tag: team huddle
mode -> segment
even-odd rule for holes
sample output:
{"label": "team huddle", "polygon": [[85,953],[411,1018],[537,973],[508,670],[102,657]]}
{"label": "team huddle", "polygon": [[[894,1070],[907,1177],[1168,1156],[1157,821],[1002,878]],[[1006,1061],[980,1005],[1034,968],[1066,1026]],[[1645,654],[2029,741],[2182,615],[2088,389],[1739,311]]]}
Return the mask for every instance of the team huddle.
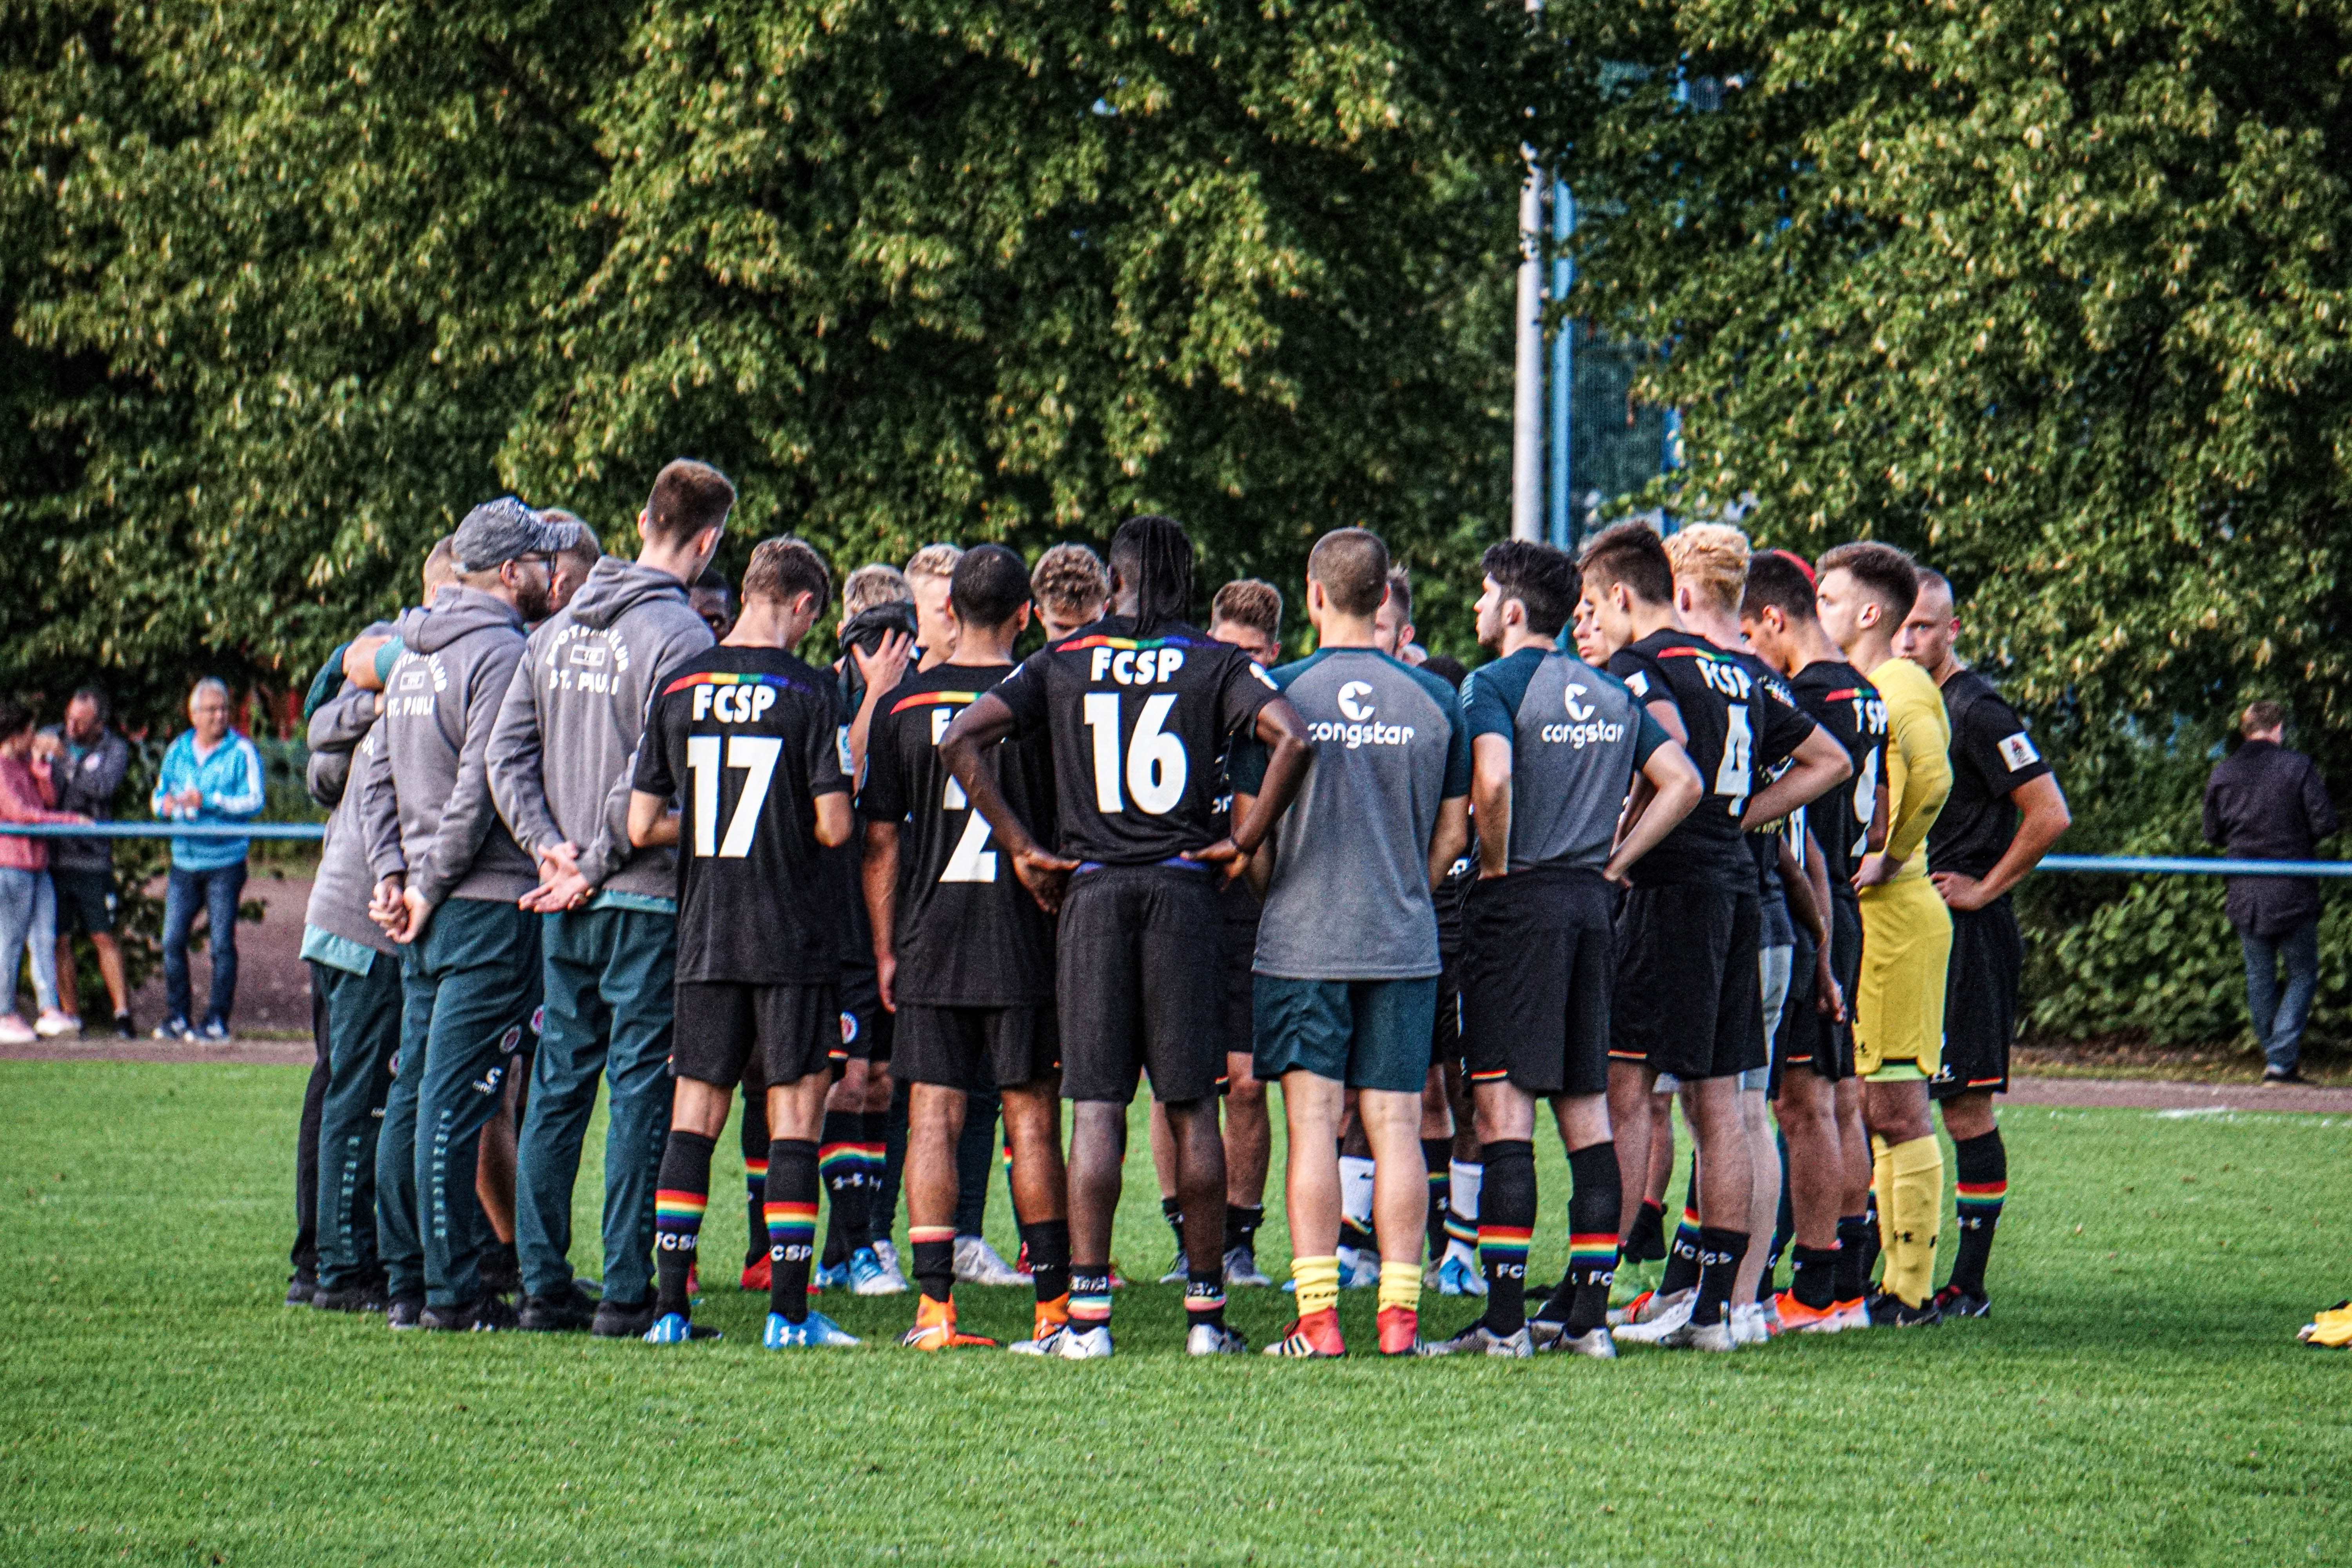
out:
{"label": "team huddle", "polygon": [[[1342,1356],[1341,1290],[1374,1288],[1381,1353],[1614,1356],[1622,1343],[1727,1351],[1784,1332],[1918,1325],[1989,1310],[1984,1274],[2007,1179],[1990,1097],[2005,1088],[2022,951],[2006,894],[2065,825],[2063,796],[2012,710],[1954,658],[1950,585],[1885,544],[1848,543],[1811,564],[1720,525],[1609,528],[1578,554],[1518,541],[1486,552],[1474,671],[1414,642],[1410,578],[1368,530],[1328,532],[1309,554],[1303,597],[1316,652],[1280,663],[1282,595],[1262,581],[1229,583],[1194,627],[1194,547],[1171,519],[1132,518],[1107,551],[927,547],[906,568],[864,565],[843,584],[802,540],[759,543],[736,592],[709,570],[736,498],[716,469],[681,459],[656,480],[635,563],[602,556],[578,520],[508,499],[476,509],[427,561],[424,605],[355,637],[314,688],[312,790],[335,805],[305,928],[327,1046],[319,1142],[316,1307],[385,1313],[393,1328],[577,1330],[676,1345],[715,1336],[694,1318],[715,1148],[739,1108],[751,1239],[740,1283],[768,1292],[767,1348],[856,1345],[812,1296],[907,1292],[892,1228],[903,1189],[915,1314],[900,1342],[922,1351],[993,1343],[958,1328],[958,1279],[1033,1286],[1034,1331],[1012,1352],[1084,1360],[1113,1353],[1113,1236],[1133,1098],[1149,1082],[1153,1153],[1193,1355],[1249,1351],[1224,1316],[1228,1288],[1271,1285],[1255,1258],[1272,1142],[1265,1087],[1281,1087],[1294,1321],[1267,1355]],[[1568,1159],[1566,1274],[1530,1296],[1537,1102],[1549,1101]],[[574,1277],[572,1195],[601,1078],[609,1087],[601,1290]],[[1949,1282],[1933,1286],[1945,1168],[1929,1112],[1940,1102],[1957,1153],[1961,1244]],[[1016,1268],[979,1242],[976,1215],[1001,1145],[1022,1242]],[[1664,1227],[1675,1097],[1696,1145],[1681,1226]],[[1476,1321],[1423,1334],[1424,1285],[1482,1302]],[[839,662],[813,667],[795,649],[835,614]]]}

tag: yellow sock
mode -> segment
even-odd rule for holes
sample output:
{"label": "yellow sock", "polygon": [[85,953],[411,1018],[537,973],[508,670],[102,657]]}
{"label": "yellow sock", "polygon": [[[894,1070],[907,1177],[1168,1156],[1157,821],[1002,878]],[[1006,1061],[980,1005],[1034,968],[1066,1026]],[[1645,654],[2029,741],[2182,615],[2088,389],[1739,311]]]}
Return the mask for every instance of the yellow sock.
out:
{"label": "yellow sock", "polygon": [[1302,1317],[1337,1308],[1339,1293],[1339,1269],[1337,1255],[1310,1258],[1294,1258],[1292,1267],[1298,1312]]}
{"label": "yellow sock", "polygon": [[1882,1136],[1874,1133],[1870,1136],[1873,1156],[1872,1192],[1876,1200],[1880,1247],[1883,1252],[1892,1252],[1892,1207],[1893,1176],[1891,1159],[1892,1145]]}
{"label": "yellow sock", "polygon": [[1382,1260],[1378,1297],[1378,1309],[1402,1308],[1417,1312],[1423,1280],[1423,1268],[1419,1263]]}
{"label": "yellow sock", "polygon": [[1889,1217],[1884,1286],[1909,1306],[1920,1306],[1930,1297],[1943,1189],[1944,1166],[1940,1146],[1933,1135],[1895,1145],[1887,1154],[1892,1174],[1892,1195],[1881,1194]]}

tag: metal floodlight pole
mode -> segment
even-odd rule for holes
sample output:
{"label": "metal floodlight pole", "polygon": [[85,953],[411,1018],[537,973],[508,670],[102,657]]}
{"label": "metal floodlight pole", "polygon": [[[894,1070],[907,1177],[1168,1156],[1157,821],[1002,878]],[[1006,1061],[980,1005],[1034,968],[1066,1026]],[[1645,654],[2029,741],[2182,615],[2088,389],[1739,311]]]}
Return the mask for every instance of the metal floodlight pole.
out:
{"label": "metal floodlight pole", "polygon": [[[1559,323],[1551,344],[1549,405],[1549,536],[1551,543],[1564,550],[1573,550],[1575,526],[1571,504],[1571,457],[1573,363],[1571,325],[1564,319]],[[1555,180],[1552,185],[1552,237],[1554,241],[1550,296],[1555,304],[1566,301],[1573,283],[1573,270],[1567,246],[1575,230],[1575,205],[1566,183]]]}
{"label": "metal floodlight pole", "polygon": [[[1542,177],[1532,148],[1523,143],[1521,151],[1525,168],[1518,214],[1520,256],[1516,291],[1512,495],[1512,538],[1539,542],[1544,536],[1543,493],[1543,347],[1541,331],[1542,279],[1539,258],[1542,242]],[[1528,12],[1540,15],[1543,0],[1528,0]]]}

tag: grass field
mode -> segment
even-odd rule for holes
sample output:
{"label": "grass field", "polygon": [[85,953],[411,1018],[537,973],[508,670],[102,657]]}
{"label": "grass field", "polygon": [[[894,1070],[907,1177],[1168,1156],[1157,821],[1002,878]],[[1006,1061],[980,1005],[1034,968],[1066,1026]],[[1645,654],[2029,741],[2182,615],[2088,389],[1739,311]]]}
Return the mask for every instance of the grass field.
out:
{"label": "grass field", "polygon": [[[2339,1198],[2352,1142],[2347,1118],[2009,1110],[2013,1192],[1992,1277],[1998,1317],[1929,1331],[1791,1340],[1724,1359],[1631,1350],[1621,1362],[1190,1363],[1175,1352],[1181,1310],[1174,1287],[1122,1293],[1119,1356],[1103,1366],[1030,1363],[987,1352],[925,1359],[887,1344],[911,1314],[906,1300],[825,1301],[870,1348],[782,1357],[757,1349],[762,1300],[715,1288],[700,1316],[728,1331],[724,1343],[664,1352],[574,1336],[423,1336],[280,1307],[298,1068],[0,1063],[0,1559],[11,1563],[483,1563],[1202,1562],[1951,1563],[2352,1563],[2352,1357],[2296,1346],[2294,1325],[2352,1289],[2352,1217]],[[1130,1273],[1157,1272],[1167,1250],[1139,1131],[1117,1252]],[[740,1245],[737,1167],[724,1141],[706,1245],[715,1260]],[[966,1325],[1012,1338],[1028,1321],[1024,1292],[964,1290]],[[1563,1170],[1552,1149],[1536,1272],[1560,1267]],[[1255,1342],[1279,1329],[1287,1297],[1237,1291],[1233,1316]],[[1426,1321],[1446,1331],[1471,1311],[1432,1297]],[[1348,1300],[1349,1330],[1369,1342],[1370,1297]],[[1262,1248],[1272,1273],[1286,1253],[1277,1218]]]}

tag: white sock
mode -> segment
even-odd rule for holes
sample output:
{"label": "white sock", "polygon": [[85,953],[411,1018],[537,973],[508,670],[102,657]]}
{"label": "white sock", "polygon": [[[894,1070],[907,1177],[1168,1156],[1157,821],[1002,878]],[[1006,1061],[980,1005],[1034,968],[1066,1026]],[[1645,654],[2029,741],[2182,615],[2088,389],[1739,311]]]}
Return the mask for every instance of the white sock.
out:
{"label": "white sock", "polygon": [[[1449,1162],[1449,1218],[1455,1226],[1469,1229],[1475,1236],[1483,1179],[1483,1163]],[[1446,1257],[1457,1259],[1475,1271],[1479,1266],[1475,1242],[1454,1234],[1449,1237]]]}
{"label": "white sock", "polygon": [[1375,1184],[1375,1163],[1371,1158],[1342,1155],[1339,1160],[1343,1217],[1368,1230],[1371,1229]]}

